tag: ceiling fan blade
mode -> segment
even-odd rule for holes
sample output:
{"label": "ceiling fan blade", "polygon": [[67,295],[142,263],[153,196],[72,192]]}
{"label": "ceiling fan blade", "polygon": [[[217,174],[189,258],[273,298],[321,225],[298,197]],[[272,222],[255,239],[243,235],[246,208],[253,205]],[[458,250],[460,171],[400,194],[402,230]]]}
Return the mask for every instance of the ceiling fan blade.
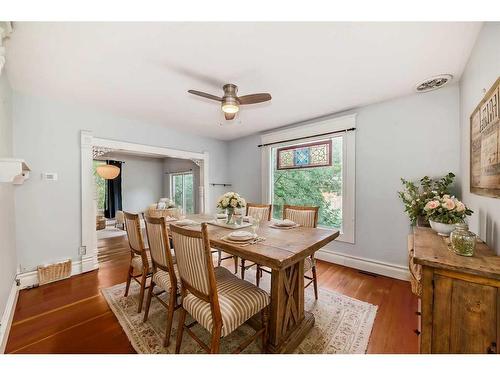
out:
{"label": "ceiling fan blade", "polygon": [[226,121],[227,120],[233,120],[235,118],[236,114],[237,113],[224,113]]}
{"label": "ceiling fan blade", "polygon": [[259,93],[255,94],[252,94],[239,97],[238,98],[239,103],[242,105],[259,103],[271,100],[272,96],[268,93]]}
{"label": "ceiling fan blade", "polygon": [[189,93],[199,96],[204,97],[209,99],[218,101],[222,101],[222,98],[217,96],[199,91],[193,90],[188,90]]}

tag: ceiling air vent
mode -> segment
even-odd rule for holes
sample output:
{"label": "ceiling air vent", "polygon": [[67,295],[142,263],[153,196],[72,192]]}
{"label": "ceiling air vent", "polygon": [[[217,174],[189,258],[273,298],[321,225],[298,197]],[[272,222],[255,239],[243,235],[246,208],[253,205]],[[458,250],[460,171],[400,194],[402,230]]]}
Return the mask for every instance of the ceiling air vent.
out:
{"label": "ceiling air vent", "polygon": [[442,87],[452,80],[453,76],[449,74],[443,74],[441,75],[435,76],[425,80],[417,85],[416,87],[416,91],[419,92],[426,92],[441,88]]}

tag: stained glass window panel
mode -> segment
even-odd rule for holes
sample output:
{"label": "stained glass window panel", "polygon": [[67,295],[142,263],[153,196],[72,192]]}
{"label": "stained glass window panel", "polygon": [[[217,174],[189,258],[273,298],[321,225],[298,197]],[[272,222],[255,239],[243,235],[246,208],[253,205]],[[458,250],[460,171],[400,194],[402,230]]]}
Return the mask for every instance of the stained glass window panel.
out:
{"label": "stained glass window panel", "polygon": [[284,147],[277,150],[278,157],[277,158],[277,170],[288,169],[308,168],[315,167],[322,167],[331,165],[332,144],[331,140],[304,145],[305,144]]}

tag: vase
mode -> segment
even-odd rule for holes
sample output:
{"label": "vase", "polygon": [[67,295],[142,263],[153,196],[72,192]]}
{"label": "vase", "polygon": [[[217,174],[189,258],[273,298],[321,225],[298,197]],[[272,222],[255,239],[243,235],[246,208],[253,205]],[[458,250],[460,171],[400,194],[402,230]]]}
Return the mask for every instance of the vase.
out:
{"label": "vase", "polygon": [[227,216],[226,220],[226,224],[233,225],[234,223],[234,208],[227,208],[226,211]]}
{"label": "vase", "polygon": [[456,225],[455,230],[451,233],[450,237],[450,241],[452,246],[453,251],[457,254],[463,256],[473,256],[476,244],[476,235],[468,230],[468,225],[465,223],[460,223]]}
{"label": "vase", "polygon": [[455,228],[456,224],[451,224],[441,223],[430,220],[429,221],[431,227],[437,234],[441,236],[448,237],[450,234]]}

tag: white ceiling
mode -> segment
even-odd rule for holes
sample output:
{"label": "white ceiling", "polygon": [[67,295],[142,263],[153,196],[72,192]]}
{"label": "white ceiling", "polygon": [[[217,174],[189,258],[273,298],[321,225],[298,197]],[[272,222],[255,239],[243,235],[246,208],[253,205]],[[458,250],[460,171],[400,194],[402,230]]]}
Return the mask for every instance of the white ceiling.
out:
{"label": "white ceiling", "polygon": [[[125,116],[224,140],[232,139],[296,122],[412,93],[417,82],[439,73],[449,73],[459,79],[482,23],[191,23],[32,23],[16,22],[10,39],[7,43],[7,71],[12,87],[21,92],[72,100]],[[219,103],[187,94],[188,88],[221,95],[224,82],[238,84],[240,95],[269,91],[273,97],[272,102],[242,107],[237,124],[221,126],[222,118]]]}

